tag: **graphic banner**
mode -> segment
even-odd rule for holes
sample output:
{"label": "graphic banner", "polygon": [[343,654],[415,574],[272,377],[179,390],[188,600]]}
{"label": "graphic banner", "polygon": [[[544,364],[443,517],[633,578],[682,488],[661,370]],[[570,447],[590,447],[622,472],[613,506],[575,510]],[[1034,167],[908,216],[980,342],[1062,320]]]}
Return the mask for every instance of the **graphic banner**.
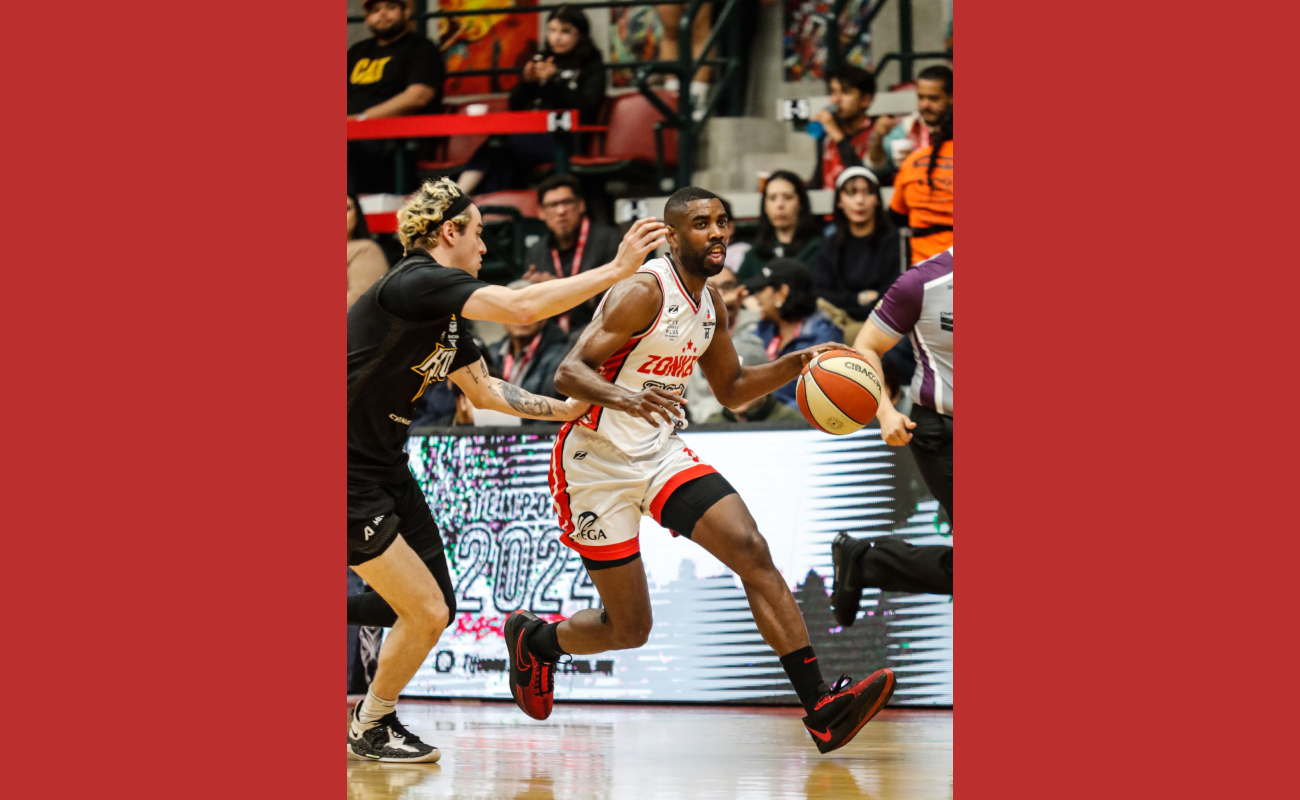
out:
{"label": "graphic banner", "polygon": [[[886,446],[873,427],[850,436],[832,437],[810,430],[687,432],[683,438],[700,458],[716,467],[739,492],[768,542],[773,559],[798,600],[828,683],[844,672],[859,678],[887,665],[899,674],[893,705],[952,704],[952,597],[866,590],[856,624],[839,628],[830,612],[831,541],[839,530],[861,537],[897,537],[913,544],[952,544],[951,531],[923,484],[910,453]],[[563,545],[547,482],[554,433],[411,437],[410,462],[442,533],[456,593],[458,615],[404,693],[411,696],[509,698],[502,626],[510,611],[526,607],[547,620],[557,620],[602,603],[577,553]],[[557,700],[798,704],[776,654],[761,640],[739,580],[722,563],[688,539],[675,537],[645,516],[639,534],[655,622],[648,643],[639,649],[576,657],[556,671]]]}

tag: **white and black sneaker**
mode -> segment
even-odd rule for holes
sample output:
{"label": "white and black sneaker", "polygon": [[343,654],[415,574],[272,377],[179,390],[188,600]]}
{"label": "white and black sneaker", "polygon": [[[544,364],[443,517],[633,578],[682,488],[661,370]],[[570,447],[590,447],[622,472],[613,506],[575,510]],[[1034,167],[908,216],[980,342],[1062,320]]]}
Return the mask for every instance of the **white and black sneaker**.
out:
{"label": "white and black sneaker", "polygon": [[373,761],[410,763],[437,762],[440,758],[440,751],[435,747],[425,744],[416,736],[408,731],[398,720],[395,712],[389,713],[368,729],[363,730],[356,717],[362,704],[358,703],[354,708],[349,720],[348,733],[348,753],[355,757]]}

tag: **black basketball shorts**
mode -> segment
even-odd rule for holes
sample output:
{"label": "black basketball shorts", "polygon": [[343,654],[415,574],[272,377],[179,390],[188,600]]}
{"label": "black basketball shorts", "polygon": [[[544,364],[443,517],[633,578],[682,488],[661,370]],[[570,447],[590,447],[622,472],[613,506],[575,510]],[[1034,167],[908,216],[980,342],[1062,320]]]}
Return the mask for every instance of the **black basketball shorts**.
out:
{"label": "black basketball shorts", "polygon": [[423,494],[414,476],[408,475],[404,481],[390,485],[383,485],[348,482],[348,566],[362,565],[385,552],[399,534],[424,562],[443,555],[443,541]]}

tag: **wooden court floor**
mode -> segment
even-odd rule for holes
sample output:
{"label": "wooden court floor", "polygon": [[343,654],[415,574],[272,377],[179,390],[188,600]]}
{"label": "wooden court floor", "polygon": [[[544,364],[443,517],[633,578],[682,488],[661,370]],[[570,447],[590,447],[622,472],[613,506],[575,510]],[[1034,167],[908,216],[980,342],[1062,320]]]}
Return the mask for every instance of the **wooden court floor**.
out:
{"label": "wooden court floor", "polygon": [[509,703],[402,701],[397,708],[404,725],[443,753],[438,764],[409,765],[362,762],[347,758],[347,797],[351,800],[466,798],[533,800],[575,798],[681,800],[687,798],[765,799],[770,798],[859,798],[863,800],[902,800],[906,798],[951,798],[953,794],[953,711],[885,710],[860,731],[849,745],[825,756],[819,754],[801,724],[799,709],[557,704],[548,721],[533,721]]}

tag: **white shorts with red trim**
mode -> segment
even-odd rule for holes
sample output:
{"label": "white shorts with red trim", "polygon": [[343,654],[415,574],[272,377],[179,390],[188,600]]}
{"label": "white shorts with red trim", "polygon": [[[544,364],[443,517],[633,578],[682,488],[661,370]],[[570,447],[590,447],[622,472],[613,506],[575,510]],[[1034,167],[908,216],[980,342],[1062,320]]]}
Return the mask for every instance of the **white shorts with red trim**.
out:
{"label": "white shorts with red trim", "polygon": [[552,453],[549,482],[565,545],[592,560],[611,561],[638,553],[640,517],[649,515],[658,523],[664,504],[676,489],[688,481],[717,471],[702,461],[674,434],[658,454],[646,460],[633,460],[607,439],[580,425],[568,423],[560,432]]}

